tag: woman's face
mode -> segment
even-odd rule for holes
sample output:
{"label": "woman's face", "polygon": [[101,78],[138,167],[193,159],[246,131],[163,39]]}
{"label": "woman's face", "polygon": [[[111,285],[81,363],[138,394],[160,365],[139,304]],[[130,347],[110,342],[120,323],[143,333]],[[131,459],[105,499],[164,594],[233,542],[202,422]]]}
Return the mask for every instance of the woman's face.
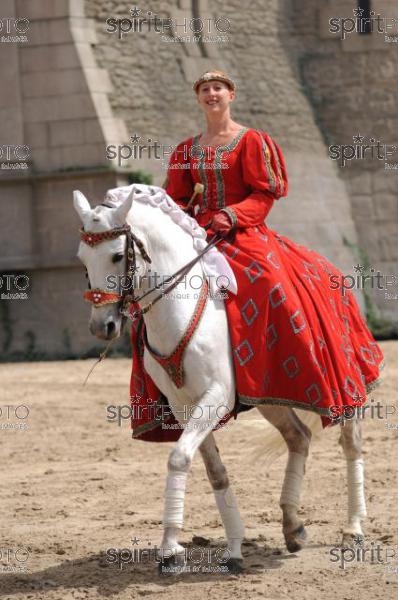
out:
{"label": "woman's face", "polygon": [[197,98],[198,102],[202,109],[206,114],[223,113],[228,107],[235,97],[235,93],[223,82],[215,80],[214,81],[204,82],[198,87]]}

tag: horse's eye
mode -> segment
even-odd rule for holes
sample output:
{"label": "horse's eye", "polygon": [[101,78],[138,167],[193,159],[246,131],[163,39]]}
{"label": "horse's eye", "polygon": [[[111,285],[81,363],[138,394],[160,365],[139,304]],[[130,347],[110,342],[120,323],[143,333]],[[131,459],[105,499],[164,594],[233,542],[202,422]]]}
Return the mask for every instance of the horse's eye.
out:
{"label": "horse's eye", "polygon": [[124,254],[120,253],[116,253],[118,254],[113,255],[112,260],[113,264],[114,263],[120,262],[124,257]]}

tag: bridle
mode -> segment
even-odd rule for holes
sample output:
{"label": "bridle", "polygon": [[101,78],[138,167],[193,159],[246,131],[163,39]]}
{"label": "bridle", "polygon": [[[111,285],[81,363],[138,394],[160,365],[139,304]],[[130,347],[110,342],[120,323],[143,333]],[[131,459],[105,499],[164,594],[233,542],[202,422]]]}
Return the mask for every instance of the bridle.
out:
{"label": "bridle", "polygon": [[[89,302],[96,308],[109,304],[120,303],[120,311],[122,315],[133,321],[140,316],[146,313],[162,298],[178,285],[195,264],[200,260],[202,256],[224,238],[215,233],[204,250],[200,252],[197,256],[178,270],[164,281],[152,287],[139,297],[135,296],[134,290],[123,289],[121,294],[113,293],[103,289],[89,287],[84,294],[84,299]],[[122,235],[126,235],[125,264],[125,275],[127,281],[133,281],[133,276],[137,269],[136,258],[136,246],[144,261],[148,263],[152,262],[150,257],[146,251],[143,243],[132,231],[130,225],[126,223],[120,227],[116,227],[99,233],[87,231],[83,229],[79,230],[81,241],[92,247],[104,242],[116,239]],[[159,294],[146,306],[135,311],[132,315],[129,310],[131,304],[137,304],[151,293],[157,290],[170,281],[172,282],[166,289]]]}
{"label": "bridle", "polygon": [[[137,269],[136,262],[136,245],[142,257],[146,262],[151,263],[151,259],[147,253],[142,242],[131,230],[130,225],[126,224],[125,225],[101,232],[92,232],[81,229],[79,231],[81,241],[92,247],[96,246],[102,242],[109,241],[116,239],[122,235],[126,235],[125,266],[125,273],[128,281],[132,281],[132,277]],[[84,292],[84,299],[89,302],[96,308],[98,308],[108,304],[121,303],[120,308],[121,312],[125,311],[132,303],[137,301],[133,293],[129,293],[128,289],[122,289],[122,293],[113,293],[100,288],[91,288],[89,283],[90,288]]]}

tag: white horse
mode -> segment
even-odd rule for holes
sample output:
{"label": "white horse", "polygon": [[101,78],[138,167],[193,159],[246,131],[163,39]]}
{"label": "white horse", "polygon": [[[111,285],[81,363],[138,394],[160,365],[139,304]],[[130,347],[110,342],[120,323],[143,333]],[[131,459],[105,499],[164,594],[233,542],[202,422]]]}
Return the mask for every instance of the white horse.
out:
{"label": "white horse", "polygon": [[[165,396],[177,420],[184,424],[184,430],[169,455],[163,520],[164,532],[161,548],[169,558],[167,564],[178,562],[184,550],[177,539],[183,520],[186,479],[196,450],[201,453],[225,530],[229,572],[237,573],[242,570],[241,544],[244,537],[244,525],[212,432],[223,416],[234,408],[235,398],[234,370],[225,307],[222,299],[210,296],[199,324],[186,349],[183,360],[184,384],[179,389],[146,348],[144,356],[145,369]],[[137,248],[136,263],[140,276],[148,275],[149,268],[160,276],[168,276],[196,257],[206,244],[205,233],[194,220],[181,210],[161,188],[136,184],[108,191],[103,204],[93,209],[80,191],[74,192],[74,205],[86,232],[100,234],[128,224],[152,260],[150,267]],[[312,432],[291,408],[278,406],[257,406],[260,413],[277,428],[287,445],[288,457],[280,501],[283,517],[283,531],[288,551],[293,552],[301,549],[306,534],[303,523],[297,513],[300,506],[300,492]],[[171,294],[154,305],[144,316],[149,346],[159,354],[167,356],[178,346],[197,305],[198,278],[189,277],[182,291],[180,285]],[[366,516],[360,422],[352,419],[341,430],[341,441],[347,462],[348,498],[348,520],[343,530],[343,544],[347,545],[354,536],[362,536],[361,520]],[[86,267],[92,288],[107,290],[108,275],[125,276],[126,234],[120,234],[93,246],[81,241],[78,256]],[[108,340],[120,336],[125,320],[120,311],[120,302],[115,301],[109,305],[93,306],[89,326],[91,333],[101,339]],[[190,276],[206,277],[206,261],[204,257],[191,268]],[[206,257],[213,252],[213,267],[221,264],[222,254],[213,248]],[[139,284],[141,293],[147,290],[149,280],[142,276]],[[154,295],[139,303],[142,309]],[[195,289],[190,285],[195,280]]]}

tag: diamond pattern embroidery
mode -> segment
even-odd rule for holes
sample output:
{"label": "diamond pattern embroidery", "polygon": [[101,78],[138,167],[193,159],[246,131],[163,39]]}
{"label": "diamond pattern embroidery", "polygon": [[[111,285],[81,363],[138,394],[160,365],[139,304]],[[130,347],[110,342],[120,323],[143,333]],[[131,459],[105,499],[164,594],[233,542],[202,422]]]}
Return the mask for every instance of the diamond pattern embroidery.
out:
{"label": "diamond pattern embroidery", "polygon": [[344,323],[345,328],[347,332],[347,334],[350,334],[350,328],[349,319],[344,315],[342,315],[342,319]]}
{"label": "diamond pattern embroidery", "polygon": [[347,359],[348,366],[350,366],[351,362],[351,358],[350,354],[354,354],[354,352],[351,346],[345,341],[345,344],[341,344],[343,345],[341,347]]}
{"label": "diamond pattern embroidery", "polygon": [[300,333],[306,326],[306,323],[302,315],[300,310],[297,310],[290,318],[290,322],[294,332],[296,334]]}
{"label": "diamond pattern embroidery", "polygon": [[371,348],[374,358],[377,359],[382,357],[381,353],[378,347],[376,342],[369,342],[369,345]]}
{"label": "diamond pattern embroidery", "polygon": [[315,279],[320,281],[320,277],[318,273],[317,267],[314,265],[305,261],[303,261],[303,264],[305,268],[309,275]]}
{"label": "diamond pattern embroidery", "polygon": [[316,260],[320,263],[322,270],[329,275],[332,275],[333,273],[328,266],[328,265],[325,260],[321,258],[317,258]]}
{"label": "diamond pattern embroidery", "polygon": [[357,397],[358,392],[357,391],[357,387],[354,381],[347,375],[345,379],[344,385],[344,389],[349,396],[355,400]]}
{"label": "diamond pattern embroidery", "polygon": [[240,364],[240,366],[244,366],[254,355],[254,353],[248,341],[244,340],[234,351],[238,360]]}
{"label": "diamond pattern embroidery", "polygon": [[318,360],[315,351],[315,346],[313,341],[311,341],[310,346],[310,350],[312,358],[314,362],[320,370],[323,376],[327,375],[326,374],[326,369]]}
{"label": "diamond pattern embroidery", "polygon": [[272,251],[268,253],[266,257],[267,260],[274,268],[279,269],[280,269],[280,265],[277,260],[274,251],[273,253]]}
{"label": "diamond pattern embroidery", "polygon": [[275,308],[281,304],[286,300],[286,295],[284,291],[281,283],[277,283],[271,290],[269,294],[269,298],[272,308]]}
{"label": "diamond pattern embroidery", "polygon": [[258,279],[261,275],[263,273],[263,269],[261,267],[257,262],[253,261],[249,266],[244,269],[244,270],[250,281],[252,283]]}
{"label": "diamond pattern embroidery", "polygon": [[373,355],[373,351],[363,346],[361,346],[360,349],[363,360],[367,363],[373,365],[375,364],[374,356]]}
{"label": "diamond pattern embroidery", "polygon": [[231,259],[235,258],[238,253],[239,253],[239,249],[234,247],[230,244],[228,242],[224,242],[220,247],[220,249],[223,254]]}
{"label": "diamond pattern embroidery", "polygon": [[294,377],[299,373],[300,369],[299,365],[295,357],[295,356],[292,355],[287,358],[282,364],[283,367],[285,371],[289,378],[293,378]]}
{"label": "diamond pattern embroidery", "polygon": [[330,298],[329,301],[335,314],[337,315],[338,314],[337,311],[335,300],[332,298]]}
{"label": "diamond pattern embroidery", "polygon": [[341,299],[343,304],[347,306],[349,306],[349,292],[345,289],[344,289],[342,294],[342,298]]}
{"label": "diamond pattern embroidery", "polygon": [[259,312],[256,305],[252,299],[249,299],[246,303],[242,308],[241,311],[244,319],[246,323],[250,326],[258,316]]}
{"label": "diamond pattern embroidery", "polygon": [[270,324],[272,325],[269,325],[266,331],[266,345],[268,350],[271,350],[273,346],[276,342],[278,338],[278,335],[275,328],[274,324]]}
{"label": "diamond pattern embroidery", "polygon": [[313,383],[308,387],[305,390],[306,395],[309,401],[313,406],[317,404],[321,399],[321,393],[317,384]]}
{"label": "diamond pattern embroidery", "polygon": [[289,249],[282,238],[278,235],[275,235],[275,239],[278,241],[281,246],[285,251],[289,251]]}
{"label": "diamond pattern embroidery", "polygon": [[364,386],[366,385],[366,381],[365,377],[362,372],[358,365],[354,363],[354,367],[360,377],[361,381]]}

